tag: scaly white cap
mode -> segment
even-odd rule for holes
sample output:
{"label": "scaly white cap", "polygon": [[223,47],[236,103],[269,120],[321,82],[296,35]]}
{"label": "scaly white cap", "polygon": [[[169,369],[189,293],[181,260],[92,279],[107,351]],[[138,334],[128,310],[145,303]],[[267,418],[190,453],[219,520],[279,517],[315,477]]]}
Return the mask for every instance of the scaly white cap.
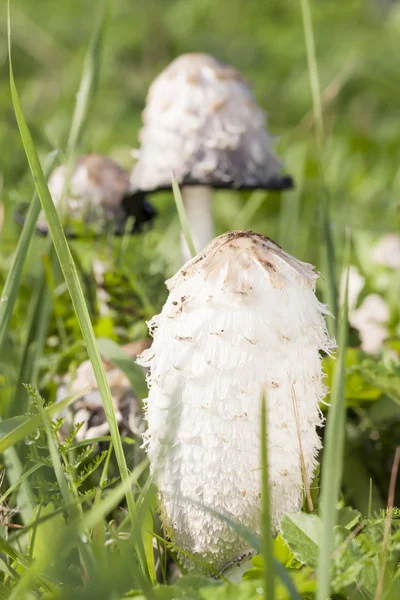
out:
{"label": "scaly white cap", "polygon": [[[139,364],[149,367],[146,416],[148,428],[144,438],[153,477],[158,487],[165,525],[177,546],[220,569],[250,551],[245,543],[229,525],[205,509],[212,509],[247,527],[256,534],[260,534],[261,490],[260,441],[260,398],[265,392],[268,414],[268,445],[272,527],[276,534],[282,514],[299,510],[303,499],[300,440],[308,482],[312,479],[321,443],[316,429],[324,423],[319,404],[326,392],[321,365],[320,351],[330,352],[334,345],[327,332],[324,315],[328,311],[318,300],[314,292],[317,276],[313,267],[292,257],[267,237],[248,231],[235,231],[218,237],[166,283],[170,293],[161,313],[148,322],[154,340],[152,346],[142,354]],[[192,569],[191,561],[182,555],[182,561]]]}

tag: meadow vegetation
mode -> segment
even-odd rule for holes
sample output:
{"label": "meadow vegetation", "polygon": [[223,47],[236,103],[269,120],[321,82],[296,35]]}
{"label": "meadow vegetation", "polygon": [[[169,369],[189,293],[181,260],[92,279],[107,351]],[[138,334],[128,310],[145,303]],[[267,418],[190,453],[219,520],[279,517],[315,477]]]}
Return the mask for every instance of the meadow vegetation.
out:
{"label": "meadow vegetation", "polygon": [[[400,5],[396,2],[357,0],[311,2],[312,24],[307,0],[188,1],[180,0],[114,1],[109,3],[12,0],[11,5],[11,44],[13,77],[8,72],[7,6],[0,7],[0,137],[2,150],[0,165],[0,444],[2,480],[0,490],[0,599],[116,599],[123,598],[223,600],[325,598],[360,600],[394,600],[400,597],[399,463],[400,417],[400,269],[376,262],[373,249],[387,233],[400,233],[400,145],[398,43],[400,36]],[[174,556],[174,545],[164,539],[156,498],[138,436],[133,439],[119,434],[100,354],[124,370],[140,400],[147,396],[143,374],[120,347],[148,336],[146,321],[159,312],[168,294],[164,282],[180,265],[180,224],[172,191],[153,196],[158,218],[139,235],[66,240],[42,175],[54,165],[91,151],[104,153],[130,169],[148,85],[158,72],[179,53],[205,51],[238,68],[252,84],[256,100],[267,110],[278,153],[297,184],[292,191],[280,193],[216,191],[214,209],[217,233],[248,228],[268,236],[298,258],[314,264],[321,273],[317,291],[335,315],[328,323],[339,344],[335,357],[324,356],[329,406],[321,406],[327,417],[321,465],[311,486],[313,511],[305,500],[303,512],[283,517],[280,536],[269,544],[268,511],[264,503],[263,540],[246,531],[241,532],[257,552],[252,568],[238,585],[188,572],[173,583],[167,582],[167,556]],[[110,435],[94,444],[77,441],[78,427],[67,438],[58,435],[64,422],[58,413],[76,400],[76,395],[55,403],[62,376],[73,377],[77,367],[89,357],[93,365],[110,427]],[[358,331],[348,324],[350,314],[372,293],[387,304],[386,339],[375,354],[364,352]],[[350,264],[364,279],[354,306],[341,301]],[[51,239],[33,234],[37,215],[43,205],[50,227]],[[23,231],[13,215],[20,204],[31,205]],[[100,261],[105,266],[101,286],[96,285],[94,274]]]}

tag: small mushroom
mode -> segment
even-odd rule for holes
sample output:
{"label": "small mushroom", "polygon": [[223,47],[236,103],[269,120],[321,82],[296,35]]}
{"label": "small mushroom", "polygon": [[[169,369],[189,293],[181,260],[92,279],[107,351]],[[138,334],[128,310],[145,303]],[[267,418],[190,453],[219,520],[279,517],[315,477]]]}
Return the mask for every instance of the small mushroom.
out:
{"label": "small mushroom", "polygon": [[[132,197],[129,191],[129,173],[108,157],[97,154],[88,154],[77,159],[70,175],[70,181],[66,191],[66,214],[68,218],[81,221],[91,228],[98,234],[110,231],[116,234],[123,233],[128,217],[134,217],[134,223],[133,232],[140,230],[144,222],[149,221],[153,218],[155,212],[151,204],[143,196]],[[63,165],[56,168],[50,175],[48,184],[54,203],[59,206],[63,195],[67,173],[67,167]],[[48,234],[48,225],[43,211],[39,217],[37,227],[38,233]]]}
{"label": "small mushroom", "polygon": [[[99,437],[109,435],[109,428],[96,380],[91,363],[88,359],[77,368],[74,378],[71,382],[69,374],[64,376],[63,385],[58,389],[57,401],[61,400],[69,394],[74,394],[90,385],[90,389],[83,396],[75,401],[72,406],[62,412],[65,421],[60,431],[62,437],[66,437],[70,433],[72,426],[83,423],[76,436],[77,441],[89,440]],[[143,414],[140,403],[127,377],[121,370],[110,363],[103,361],[105,367],[107,379],[110,387],[115,412],[121,435],[129,436],[140,435],[144,432]],[[134,359],[145,349],[150,347],[151,340],[143,339],[126,345],[121,348]]]}
{"label": "small mushroom", "polygon": [[[168,281],[169,296],[160,314],[154,317],[148,324],[154,339],[152,345],[137,361],[148,369],[149,392],[145,414],[148,426],[144,439],[152,476],[158,488],[166,529],[178,547],[220,570],[252,551],[230,525],[216,516],[216,511],[260,535],[261,505],[260,398],[265,393],[268,415],[268,446],[272,528],[276,534],[283,513],[300,510],[304,489],[302,463],[309,483],[312,478],[321,444],[317,431],[324,421],[318,404],[325,397],[320,351],[330,352],[334,345],[327,332],[324,315],[328,310],[315,298],[315,283],[318,276],[311,265],[295,259],[267,237],[250,231],[235,231],[218,237]],[[189,557],[180,556],[187,568],[195,568]]]}
{"label": "small mushroom", "polygon": [[[256,103],[248,84],[237,70],[207,54],[183,54],[174,61],[151,83],[143,116],[144,125],[139,135],[141,146],[138,160],[131,174],[131,192],[148,194],[160,190],[171,189],[171,174],[182,188],[182,195],[196,250],[200,251],[214,236],[214,230],[211,201],[213,189],[251,190],[255,189],[278,190],[292,187],[292,177],[280,175],[281,163],[271,150],[272,139],[267,131],[265,113]],[[184,254],[188,259],[188,251],[185,243]]]}

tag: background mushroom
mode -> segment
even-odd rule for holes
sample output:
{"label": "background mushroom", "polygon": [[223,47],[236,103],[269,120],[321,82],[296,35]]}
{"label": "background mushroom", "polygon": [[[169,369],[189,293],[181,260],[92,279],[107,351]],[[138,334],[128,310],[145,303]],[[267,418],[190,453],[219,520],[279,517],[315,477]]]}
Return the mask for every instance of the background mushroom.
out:
{"label": "background mushroom", "polygon": [[[158,487],[165,526],[177,545],[219,570],[250,551],[245,543],[229,525],[208,512],[207,508],[225,515],[260,534],[261,486],[260,453],[260,398],[265,392],[268,412],[268,445],[272,527],[276,534],[282,514],[299,510],[303,499],[302,459],[308,482],[312,478],[321,444],[316,429],[324,423],[318,404],[325,394],[320,351],[329,352],[334,345],[327,333],[324,317],[326,309],[317,299],[314,292],[317,276],[311,265],[296,260],[268,238],[253,232],[237,231],[219,236],[166,283],[170,293],[161,313],[149,321],[149,328],[154,338],[153,345],[139,357],[139,364],[149,367],[149,394],[146,406],[147,431],[144,437],[153,478]],[[194,566],[186,556],[180,558],[189,568]]]}
{"label": "background mushroom", "polygon": [[[72,428],[79,423],[83,423],[76,436],[77,441],[89,440],[99,437],[109,435],[109,428],[96,380],[91,363],[88,359],[78,367],[71,382],[69,374],[65,375],[63,385],[58,389],[57,399],[61,400],[70,394],[74,394],[90,385],[90,390],[83,396],[74,402],[72,406],[61,413],[65,420],[60,432],[63,437],[68,436]],[[113,400],[115,413],[121,434],[130,437],[141,435],[144,431],[143,414],[141,404],[136,395],[128,378],[120,369],[109,362],[103,361]],[[144,339],[122,346],[122,348],[133,360],[144,350],[150,347],[151,339]]]}
{"label": "background mushroom", "polygon": [[[144,222],[151,220],[155,214],[154,207],[142,196],[132,197],[129,191],[129,173],[108,157],[98,154],[88,154],[77,159],[70,176],[70,181],[66,191],[66,214],[67,220],[79,220],[92,229],[98,234],[108,232],[119,234],[123,233],[128,217],[134,217],[133,231],[139,231]],[[49,177],[48,186],[54,202],[59,207],[64,191],[67,167],[63,165],[56,168]],[[37,228],[40,233],[47,234],[48,226],[43,211],[39,216]]]}
{"label": "background mushroom", "polygon": [[[172,172],[182,187],[182,195],[196,250],[200,251],[214,236],[214,231],[211,201],[212,189],[226,188],[251,190],[256,189],[277,190],[292,187],[292,177],[280,175],[281,163],[271,150],[272,140],[267,131],[265,113],[258,107],[247,83],[237,70],[206,54],[184,54],[176,59],[155,79],[150,87],[143,116],[144,125],[139,135],[141,144],[138,161],[131,174],[131,189],[133,193],[148,193],[171,188],[171,178]],[[189,258],[188,249],[183,241],[185,258]]]}

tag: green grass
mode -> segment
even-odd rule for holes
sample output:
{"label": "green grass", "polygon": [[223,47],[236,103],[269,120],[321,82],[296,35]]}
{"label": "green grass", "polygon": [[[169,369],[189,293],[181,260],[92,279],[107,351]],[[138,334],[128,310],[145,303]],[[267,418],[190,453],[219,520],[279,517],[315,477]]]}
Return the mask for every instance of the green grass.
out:
{"label": "green grass", "polygon": [[[400,594],[398,505],[400,486],[392,467],[400,434],[400,312],[398,273],[371,260],[371,246],[386,232],[399,232],[400,156],[398,106],[399,72],[394,50],[399,40],[400,7],[373,1],[326,2],[281,0],[220,3],[172,0],[132,4],[124,0],[95,5],[74,0],[61,4],[15,0],[12,4],[10,90],[4,84],[0,93],[1,182],[4,219],[0,236],[0,454],[5,476],[0,487],[0,598],[57,600],[194,598],[203,600],[292,599],[397,600]],[[262,537],[232,524],[258,553],[240,585],[187,573],[174,583],[165,582],[165,554],[158,565],[153,546],[174,552],[174,545],[164,541],[155,494],[138,438],[125,440],[119,432],[100,353],[125,373],[141,401],[147,393],[142,373],[120,346],[147,336],[146,320],[161,309],[166,297],[164,282],[180,265],[180,231],[190,238],[178,189],[152,197],[159,213],[152,230],[130,237],[67,241],[47,188],[46,177],[55,160],[72,165],[76,155],[91,151],[103,152],[131,168],[130,149],[136,146],[141,112],[150,81],[177,53],[204,50],[238,67],[252,83],[257,100],[268,110],[271,133],[279,136],[277,151],[296,180],[295,190],[279,194],[216,192],[213,206],[217,232],[250,228],[272,237],[288,251],[316,265],[321,274],[317,292],[336,317],[329,325],[337,334],[337,358],[323,357],[328,393],[320,475],[310,486],[315,510],[283,517],[282,535],[272,541],[269,533],[267,447],[263,444],[263,502]],[[76,400],[76,395],[55,403],[60,376],[73,371],[90,356],[111,431],[99,445],[76,441],[77,427],[67,439],[60,438],[61,411]],[[356,331],[348,328],[348,309],[336,292],[349,264],[356,265],[366,280],[360,299],[373,292],[387,303],[389,338],[376,356],[363,354]],[[8,58],[6,9],[0,7],[0,67],[6,72]],[[92,282],[95,260],[106,265],[103,287],[110,297],[100,312],[101,290]],[[34,236],[35,223],[42,207],[50,225],[50,240]],[[31,200],[23,230],[12,220],[16,205]],[[351,228],[351,249],[346,228]]]}

